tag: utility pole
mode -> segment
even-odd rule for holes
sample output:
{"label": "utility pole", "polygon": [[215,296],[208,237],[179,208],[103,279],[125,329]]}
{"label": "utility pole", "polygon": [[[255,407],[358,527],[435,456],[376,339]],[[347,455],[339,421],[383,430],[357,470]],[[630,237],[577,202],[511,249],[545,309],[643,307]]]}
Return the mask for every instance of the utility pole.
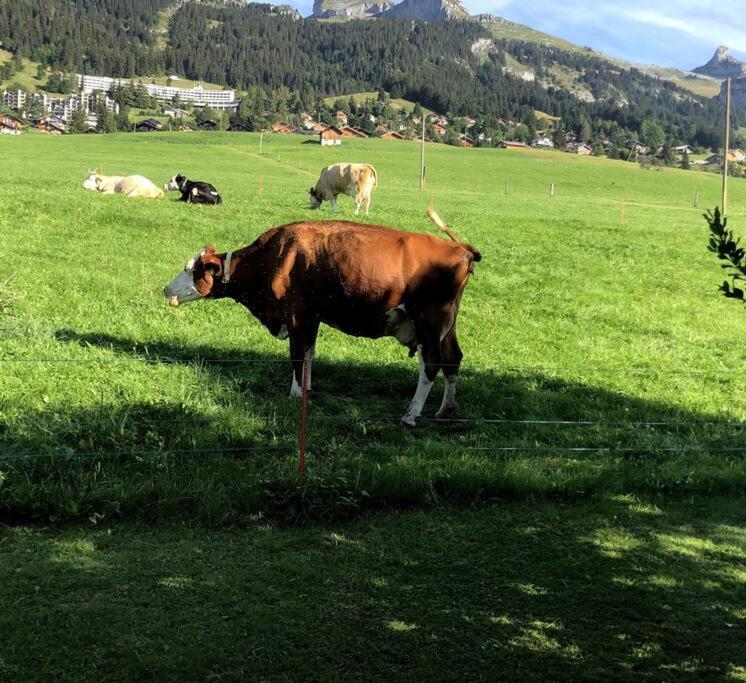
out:
{"label": "utility pole", "polygon": [[723,215],[727,215],[728,203],[728,161],[730,142],[731,114],[731,77],[726,80],[726,106],[725,129],[723,157],[723,180],[721,208]]}
{"label": "utility pole", "polygon": [[420,191],[424,190],[425,178],[425,115],[423,110],[422,117],[422,131],[421,142],[421,157],[420,180]]}

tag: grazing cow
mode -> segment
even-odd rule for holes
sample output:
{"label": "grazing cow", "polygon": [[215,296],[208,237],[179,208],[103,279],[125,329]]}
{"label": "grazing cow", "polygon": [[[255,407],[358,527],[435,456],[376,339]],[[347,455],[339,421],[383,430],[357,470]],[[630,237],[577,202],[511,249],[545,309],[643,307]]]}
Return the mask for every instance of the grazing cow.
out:
{"label": "grazing cow", "polygon": [[363,202],[365,203],[365,212],[368,216],[373,187],[377,187],[377,173],[371,164],[339,163],[324,168],[315,186],[309,190],[310,196],[311,209],[318,209],[324,200],[331,202],[332,211],[336,213],[337,195],[344,194],[355,198],[355,214],[357,215]]}
{"label": "grazing cow", "polygon": [[199,181],[191,181],[181,174],[175,176],[167,183],[163,186],[165,191],[178,191],[182,194],[179,201],[197,204],[210,204],[217,205],[222,203],[222,198],[214,186],[210,183]]}
{"label": "grazing cow", "polygon": [[89,174],[83,184],[84,189],[95,190],[107,194],[122,194],[129,197],[155,198],[159,199],[164,196],[164,192],[148,179],[142,176],[137,175],[127,176],[104,176],[93,171]]}
{"label": "grazing cow", "polygon": [[475,248],[458,240],[432,211],[430,218],[450,236],[451,242],[432,235],[340,221],[299,222],[268,230],[252,244],[234,252],[218,253],[210,245],[201,250],[163,290],[168,303],[174,305],[205,298],[230,298],[245,306],[277,339],[288,339],[293,373],[291,396],[300,396],[304,359],[309,362],[309,377],[320,322],[352,335],[370,338],[393,337],[410,350],[410,356],[419,353],[420,369],[417,390],[402,423],[414,427],[439,370],[445,373],[445,391],[437,418],[444,418],[456,410],[455,387],[462,355],[456,336],[456,319],[463,291],[481,256]]}

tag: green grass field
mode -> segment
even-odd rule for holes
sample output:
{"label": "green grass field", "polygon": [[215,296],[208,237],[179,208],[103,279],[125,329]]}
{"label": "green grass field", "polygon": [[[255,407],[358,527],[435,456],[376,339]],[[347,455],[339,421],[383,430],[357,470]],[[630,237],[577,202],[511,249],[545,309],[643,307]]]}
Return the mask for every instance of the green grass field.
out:
{"label": "green grass field", "polygon": [[[292,136],[265,136],[263,157],[258,155],[258,136],[247,134],[152,134],[53,138],[32,134],[1,143],[7,168],[0,233],[11,289],[20,298],[5,321],[6,337],[0,357],[0,408],[4,425],[0,445],[6,456],[0,510],[21,517],[147,511],[155,515],[187,507],[209,517],[273,510],[336,516],[341,491],[350,508],[515,496],[571,496],[594,492],[741,491],[746,480],[746,462],[742,456],[744,415],[743,310],[718,297],[719,268],[705,250],[706,228],[691,199],[699,190],[702,206],[715,206],[719,191],[718,177],[674,170],[646,171],[624,163],[530,151],[526,153],[427,146],[428,190],[417,192],[419,151],[413,142],[354,141],[332,151]],[[288,398],[287,344],[275,340],[240,308],[229,302],[204,302],[173,310],[164,305],[160,289],[206,241],[224,250],[248,244],[268,227],[303,218],[325,218],[307,208],[306,192],[323,165],[341,158],[374,162],[381,177],[370,220],[411,230],[434,230],[423,216],[431,195],[440,214],[485,256],[464,297],[459,326],[465,360],[459,392],[463,418],[482,422],[426,423],[410,434],[397,423],[415,388],[416,366],[393,340],[362,341],[322,328],[309,435],[311,476],[303,489],[295,487],[298,405]],[[84,192],[79,185],[88,168],[101,167],[108,173],[143,173],[160,184],[177,172],[211,180],[226,196],[223,207],[184,207],[172,195],[162,202],[134,201]],[[731,221],[746,223],[746,183],[733,182]],[[340,216],[352,216],[350,203],[342,200]],[[432,396],[426,416],[434,414],[439,398]],[[557,183],[557,196],[549,198],[549,183]]]}
{"label": "green grass field", "polygon": [[[419,148],[415,143],[352,139],[332,150],[293,136],[265,135],[261,157],[255,134],[167,134],[49,137],[36,133],[0,141],[5,180],[0,195],[0,304],[0,328],[0,523],[0,564],[0,680],[185,679],[409,679],[746,678],[743,642],[746,376],[742,350],[746,311],[717,295],[721,272],[706,248],[707,230],[693,196],[705,207],[719,203],[718,176],[530,150],[526,153],[427,145],[427,191],[418,192]],[[398,423],[415,389],[417,366],[393,340],[360,340],[321,328],[310,413],[308,474],[297,480],[298,403],[290,398],[286,343],[275,340],[239,306],[224,300],[167,309],[160,289],[206,241],[225,251],[247,244],[272,225],[330,215],[307,209],[307,192],[324,164],[342,160],[372,162],[381,176],[368,222],[433,232],[424,215],[430,199],[456,233],[479,247],[484,257],[463,298],[458,329],[465,357],[459,388],[462,422],[424,422],[412,432]],[[96,195],[80,188],[88,168],[115,174],[142,173],[160,184],[177,172],[215,183],[226,199],[220,208]],[[730,219],[737,232],[746,233],[746,181],[732,182]],[[424,414],[431,418],[440,403],[438,382]],[[352,217],[351,200],[341,199],[339,217]]]}

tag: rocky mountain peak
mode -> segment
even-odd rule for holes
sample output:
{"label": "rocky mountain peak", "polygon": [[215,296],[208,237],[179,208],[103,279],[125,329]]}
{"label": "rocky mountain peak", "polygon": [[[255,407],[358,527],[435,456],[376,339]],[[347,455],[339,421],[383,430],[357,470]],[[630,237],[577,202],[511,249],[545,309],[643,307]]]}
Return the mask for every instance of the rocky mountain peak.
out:
{"label": "rocky mountain peak", "polygon": [[746,76],[746,63],[741,62],[734,57],[727,46],[722,45],[718,47],[713,56],[705,65],[698,67],[692,70],[695,73],[708,76],[719,79],[732,78],[738,78]]}

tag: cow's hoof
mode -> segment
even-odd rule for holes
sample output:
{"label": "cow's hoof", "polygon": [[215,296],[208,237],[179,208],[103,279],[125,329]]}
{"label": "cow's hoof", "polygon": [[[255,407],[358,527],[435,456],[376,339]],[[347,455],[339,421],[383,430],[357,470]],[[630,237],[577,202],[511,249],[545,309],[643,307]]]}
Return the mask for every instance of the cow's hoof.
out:
{"label": "cow's hoof", "polygon": [[438,420],[453,418],[458,415],[458,406],[455,402],[445,406],[438,410],[435,416]]}
{"label": "cow's hoof", "polygon": [[406,415],[400,419],[402,423],[406,427],[413,428],[417,426],[416,417],[410,415]]}

